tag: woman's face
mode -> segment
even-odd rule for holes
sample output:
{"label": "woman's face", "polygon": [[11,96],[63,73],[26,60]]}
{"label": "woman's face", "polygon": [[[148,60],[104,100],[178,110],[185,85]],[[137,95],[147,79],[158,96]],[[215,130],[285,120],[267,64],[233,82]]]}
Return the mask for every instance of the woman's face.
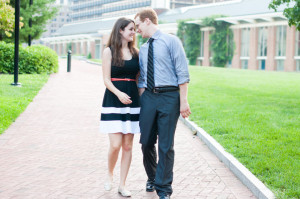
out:
{"label": "woman's face", "polygon": [[120,30],[120,34],[122,35],[122,38],[129,42],[133,41],[135,34],[135,26],[133,22],[129,23],[124,29],[125,30]]}

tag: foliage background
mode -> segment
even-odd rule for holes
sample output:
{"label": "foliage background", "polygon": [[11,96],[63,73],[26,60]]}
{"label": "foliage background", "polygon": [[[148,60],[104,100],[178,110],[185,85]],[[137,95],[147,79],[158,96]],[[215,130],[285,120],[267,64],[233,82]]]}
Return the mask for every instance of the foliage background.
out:
{"label": "foliage background", "polygon": [[[20,46],[19,49],[19,73],[22,74],[24,73],[29,74],[52,73],[58,72],[58,57],[55,51],[45,46],[37,45],[28,47],[24,48]],[[14,70],[14,44],[7,44],[4,42],[0,42],[0,73],[13,74]]]}
{"label": "foliage background", "polygon": [[200,48],[201,35],[200,26],[196,24],[189,24],[185,22],[189,20],[181,20],[176,23],[178,23],[178,27],[177,36],[179,37],[183,44],[184,50],[185,48],[186,55],[189,61],[189,64],[194,65],[196,64],[197,58],[199,56]]}
{"label": "foliage background", "polygon": [[12,34],[10,33],[14,31],[14,22],[15,24],[14,8],[8,4],[9,2],[9,0],[0,0],[0,42],[2,39],[2,35],[6,35],[7,37],[11,37]]}
{"label": "foliage background", "polygon": [[[32,5],[30,6],[29,4],[30,0],[21,0],[20,5],[20,17],[22,17],[24,25],[20,30],[20,43],[23,43],[28,41],[28,36],[31,35],[32,39],[39,39],[45,30],[47,22],[56,16],[57,13],[59,8],[55,5],[55,0],[34,0]],[[2,39],[7,42],[14,42],[14,33],[12,37],[7,37],[4,33],[0,32]],[[15,0],[10,0],[10,4],[14,9],[15,5]],[[32,20],[32,26],[30,29],[29,25],[29,21],[30,17]]]}
{"label": "foliage background", "polygon": [[212,56],[213,65],[219,67],[225,67],[228,61],[232,60],[234,50],[233,31],[229,28],[230,24],[222,21],[216,21],[215,19],[219,17],[224,17],[217,15],[216,16],[212,16],[201,19],[201,25],[191,23],[187,23],[187,21],[191,21],[191,19],[178,21],[178,28],[177,35],[183,43],[184,48],[187,56],[191,65],[195,65],[200,52],[201,38],[201,32],[200,27],[213,27],[214,29],[210,35],[211,44],[210,48]]}
{"label": "foliage background", "polygon": [[277,11],[277,8],[282,5],[286,5],[288,7],[284,9],[283,13],[286,18],[287,16],[289,26],[293,26],[292,25],[296,26],[297,30],[300,31],[300,0],[272,0],[270,4],[269,3],[269,8],[273,9],[273,10]]}
{"label": "foliage background", "polygon": [[210,37],[211,43],[210,47],[212,52],[212,57],[213,65],[218,67],[222,67],[226,66],[227,62],[232,60],[234,52],[234,48],[233,33],[231,29],[229,28],[230,24],[226,22],[222,21],[218,21],[214,19],[221,17],[225,17],[221,15],[214,15],[216,16],[207,17],[202,20],[203,27],[204,26],[214,27],[215,30],[211,33]]}

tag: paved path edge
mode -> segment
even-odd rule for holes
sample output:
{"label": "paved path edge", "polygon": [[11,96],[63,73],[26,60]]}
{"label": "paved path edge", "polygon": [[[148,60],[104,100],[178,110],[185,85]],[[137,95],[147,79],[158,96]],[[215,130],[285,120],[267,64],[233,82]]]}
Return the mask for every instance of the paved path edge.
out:
{"label": "paved path edge", "polygon": [[271,190],[269,189],[255,176],[243,165],[233,156],[229,153],[225,151],[223,147],[212,137],[204,130],[188,119],[185,119],[180,116],[180,120],[198,136],[208,147],[227,167],[231,170],[244,185],[248,187],[257,198],[262,199],[275,199],[275,196]]}

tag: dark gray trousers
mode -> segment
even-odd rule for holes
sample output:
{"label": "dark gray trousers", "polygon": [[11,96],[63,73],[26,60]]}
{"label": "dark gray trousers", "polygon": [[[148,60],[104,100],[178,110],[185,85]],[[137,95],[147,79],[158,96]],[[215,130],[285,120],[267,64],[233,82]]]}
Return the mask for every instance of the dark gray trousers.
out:
{"label": "dark gray trousers", "polygon": [[[161,93],[153,93],[146,90],[142,95],[140,99],[141,103],[140,122],[141,136],[140,143],[142,144],[143,160],[144,165],[147,175],[150,180],[155,180],[155,187],[158,195],[172,194],[172,188],[174,159],[174,139],[175,131],[180,111],[180,105],[179,92],[177,91]],[[159,160],[157,164],[157,155],[155,145],[158,137],[158,150]]]}

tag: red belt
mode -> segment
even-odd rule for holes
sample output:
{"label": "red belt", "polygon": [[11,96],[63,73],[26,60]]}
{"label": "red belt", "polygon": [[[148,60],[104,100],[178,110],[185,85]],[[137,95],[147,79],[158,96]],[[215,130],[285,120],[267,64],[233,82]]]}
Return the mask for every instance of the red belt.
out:
{"label": "red belt", "polygon": [[123,78],[111,78],[111,81],[137,81],[135,79]]}

